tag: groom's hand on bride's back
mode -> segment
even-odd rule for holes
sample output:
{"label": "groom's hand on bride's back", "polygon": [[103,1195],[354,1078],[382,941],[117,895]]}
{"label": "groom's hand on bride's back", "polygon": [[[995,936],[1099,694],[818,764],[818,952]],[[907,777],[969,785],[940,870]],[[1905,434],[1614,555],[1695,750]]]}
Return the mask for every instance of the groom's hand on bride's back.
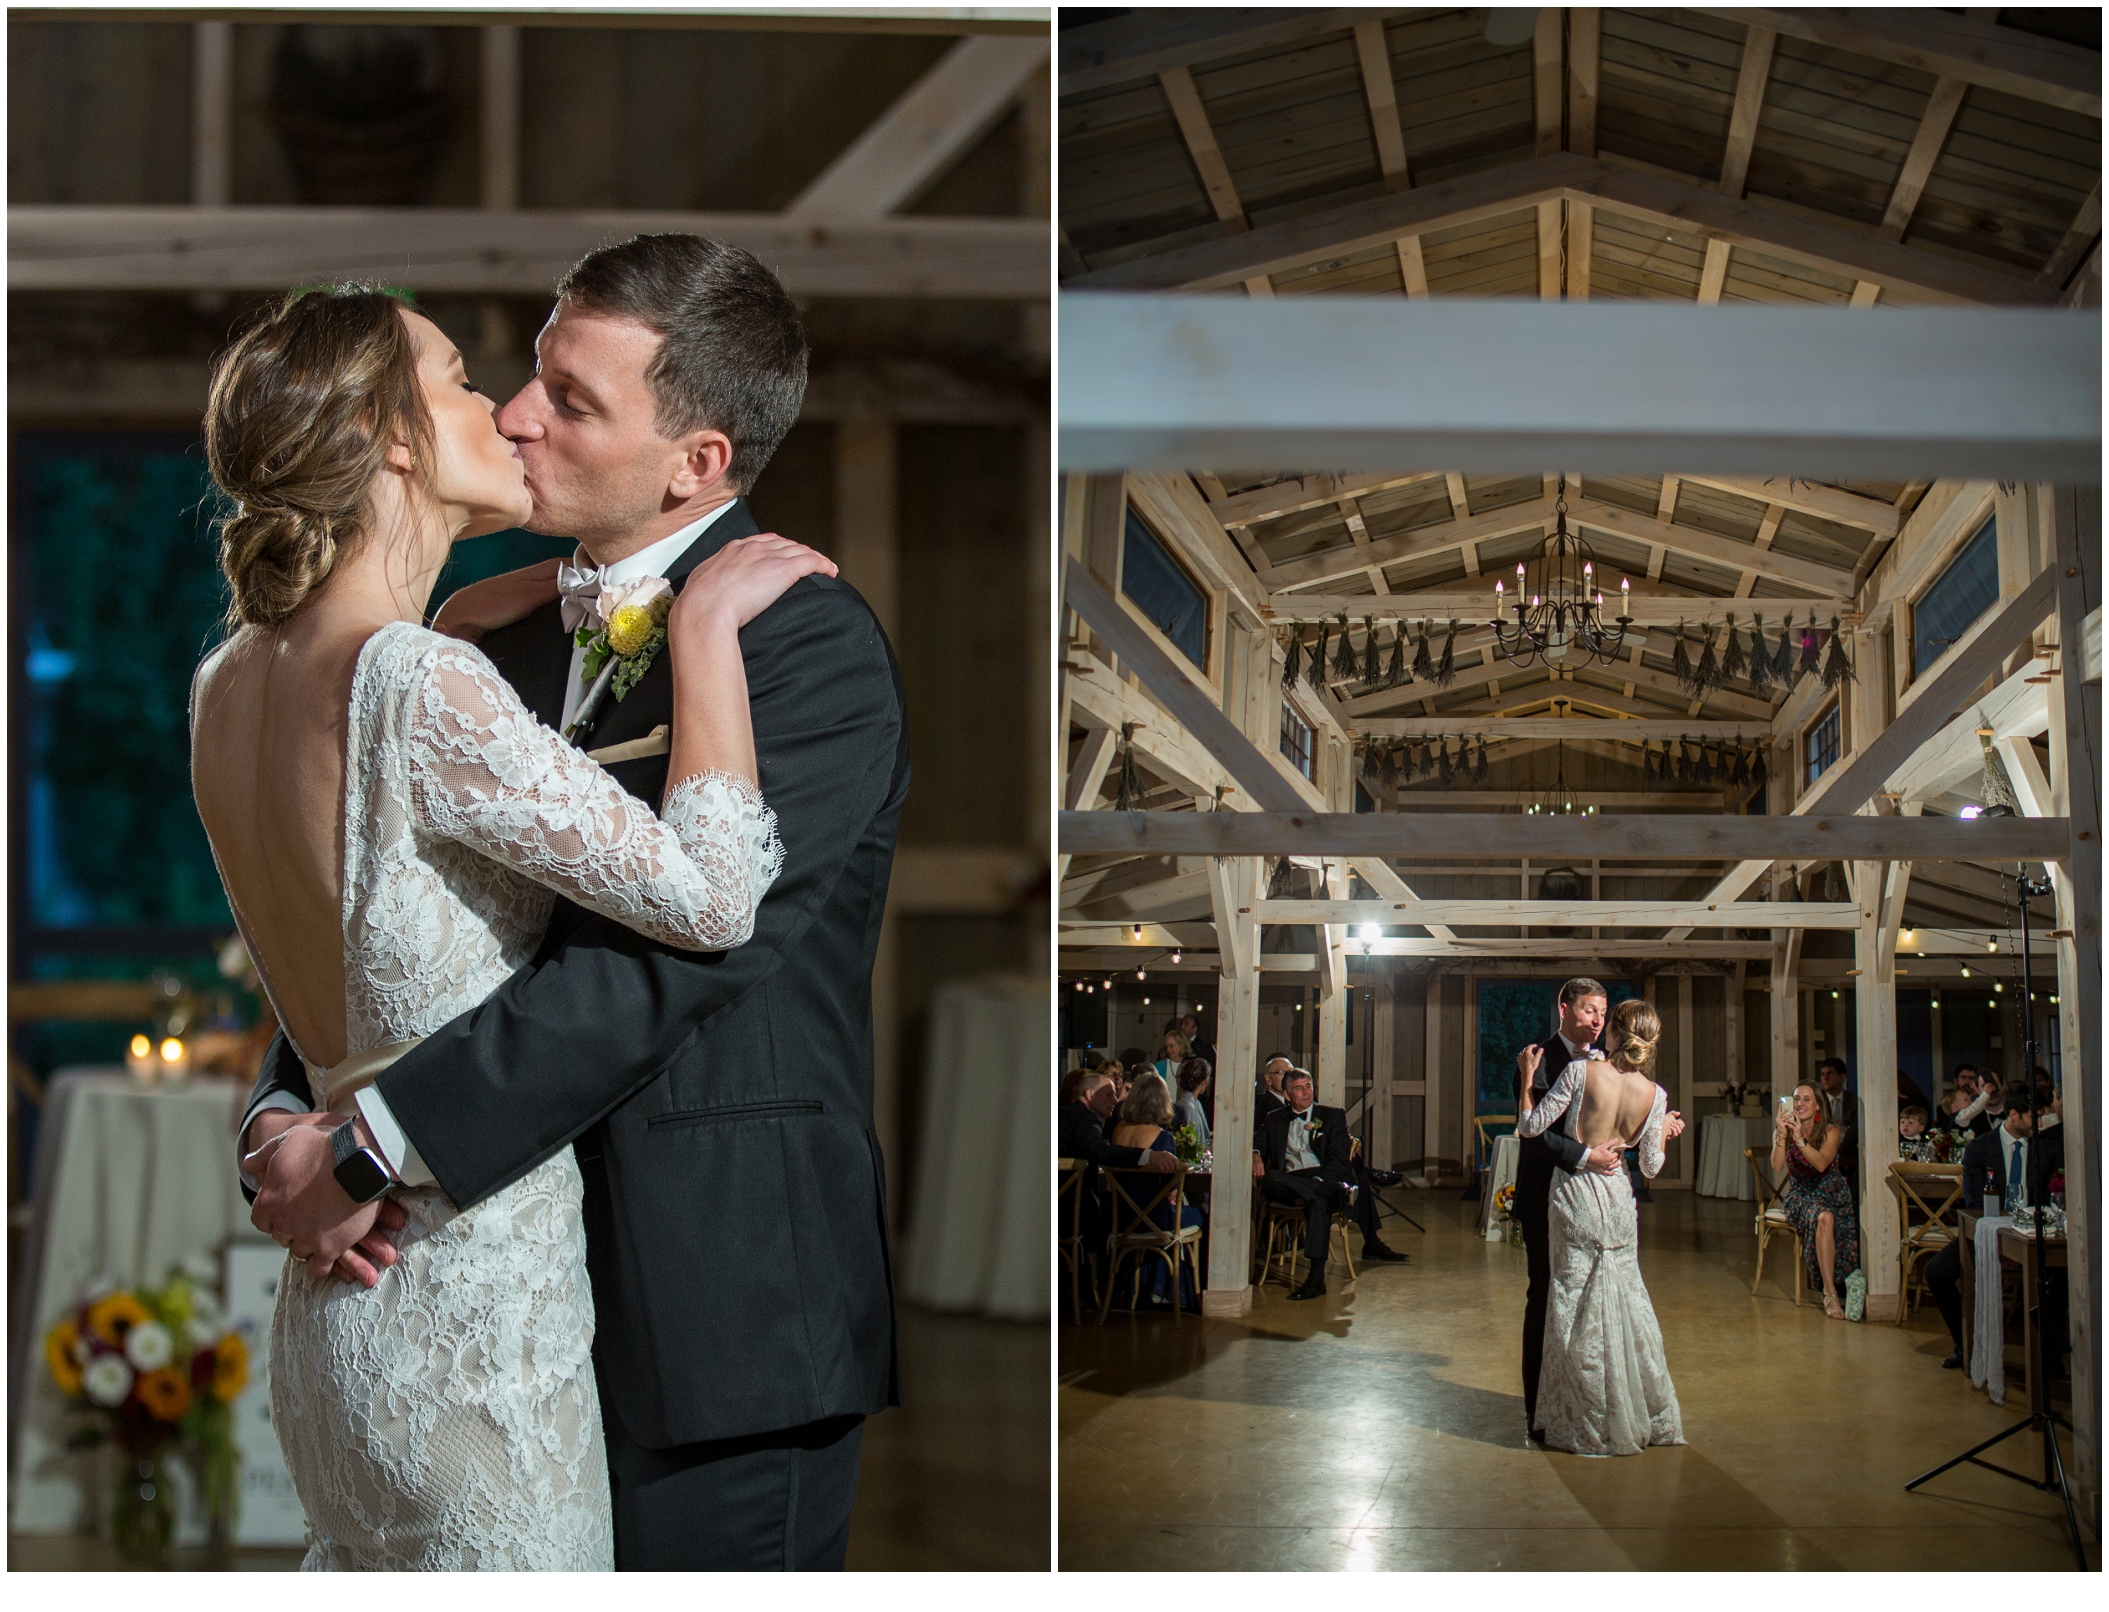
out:
{"label": "groom's hand on bride's back", "polygon": [[272,1115],[259,1116],[250,1129],[257,1149],[242,1162],[260,1181],[250,1218],[257,1228],[307,1263],[312,1278],[333,1276],[369,1287],[377,1284],[380,1272],[399,1256],[387,1235],[406,1224],[402,1207],[385,1197],[363,1205],[353,1203],[335,1179],[330,1133],[342,1120],[331,1114],[292,1116],[260,1137]]}

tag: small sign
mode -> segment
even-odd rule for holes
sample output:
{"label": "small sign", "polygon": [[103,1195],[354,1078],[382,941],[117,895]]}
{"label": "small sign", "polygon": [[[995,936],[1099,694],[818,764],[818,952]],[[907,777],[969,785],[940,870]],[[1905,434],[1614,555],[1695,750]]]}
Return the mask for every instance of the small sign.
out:
{"label": "small sign", "polygon": [[236,1241],[226,1251],[225,1294],[229,1323],[242,1328],[250,1348],[251,1372],[248,1385],[233,1405],[234,1437],[240,1457],[240,1502],[236,1538],[241,1545],[280,1546],[305,1544],[304,1511],[293,1488],[271,1420],[269,1342],[277,1289],[288,1255],[276,1245]]}

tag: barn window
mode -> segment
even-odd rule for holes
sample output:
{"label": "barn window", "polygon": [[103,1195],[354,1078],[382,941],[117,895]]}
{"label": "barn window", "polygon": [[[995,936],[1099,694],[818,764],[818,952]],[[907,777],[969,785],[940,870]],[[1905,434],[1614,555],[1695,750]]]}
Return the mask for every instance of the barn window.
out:
{"label": "barn window", "polygon": [[1205,670],[1207,649],[1207,595],[1131,508],[1126,520],[1122,570],[1122,591],[1195,668]]}
{"label": "barn window", "polygon": [[1285,701],[1282,706],[1279,747],[1281,753],[1306,779],[1314,781],[1314,733],[1312,727]]}
{"label": "barn window", "polygon": [[1912,613],[1915,676],[1922,673],[1939,658],[1999,599],[1999,583],[1995,517],[1988,520],[1917,600]]}
{"label": "barn window", "polygon": [[1835,704],[1807,730],[1804,741],[1806,762],[1805,784],[1812,784],[1838,760],[1840,746],[1840,708]]}

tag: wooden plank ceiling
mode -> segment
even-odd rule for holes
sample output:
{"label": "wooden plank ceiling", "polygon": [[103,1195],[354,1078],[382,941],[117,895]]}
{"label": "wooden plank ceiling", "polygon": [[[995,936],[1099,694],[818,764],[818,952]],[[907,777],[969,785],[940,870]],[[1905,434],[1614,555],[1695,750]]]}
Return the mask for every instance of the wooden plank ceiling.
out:
{"label": "wooden plank ceiling", "polygon": [[[1863,307],[1951,301],[1956,263],[1977,271],[1970,294],[2039,305],[2054,298],[2096,245],[2100,227],[2099,51],[1995,24],[1995,12],[1885,12],[1882,31],[1803,27],[1794,13],[1541,9],[1535,38],[1515,46],[1487,42],[1488,11],[1134,12],[1060,31],[1060,217],[1065,281],[1404,191],[1568,153],[1753,207],[1757,236],[1779,240],[1779,253],[1577,192],[1329,252],[1245,281],[1245,294],[1582,298]],[[1775,640],[1790,598],[1798,625],[1857,590],[1924,486],[1580,477],[1568,485],[1569,509],[1610,577],[1631,576],[1637,594],[1717,597],[1746,633],[1754,610]],[[1392,476],[1367,482],[1211,468],[1194,481],[1279,606],[1300,591],[1328,596],[1491,594],[1491,577],[1543,545],[1553,477]],[[1424,682],[1379,695],[1340,686],[1344,714],[1527,714],[1559,695],[1603,714],[1702,715],[1673,685],[1673,637],[1657,627],[1635,661],[1550,682],[1542,669],[1496,679],[1484,632],[1459,637],[1460,678],[1439,694]],[[1801,219],[1902,246],[1922,269],[1911,284],[1876,283],[1802,248]],[[1707,717],[1761,714],[1772,704],[1747,683],[1728,685],[1703,705]],[[1897,44],[1916,19],[1929,51]]]}

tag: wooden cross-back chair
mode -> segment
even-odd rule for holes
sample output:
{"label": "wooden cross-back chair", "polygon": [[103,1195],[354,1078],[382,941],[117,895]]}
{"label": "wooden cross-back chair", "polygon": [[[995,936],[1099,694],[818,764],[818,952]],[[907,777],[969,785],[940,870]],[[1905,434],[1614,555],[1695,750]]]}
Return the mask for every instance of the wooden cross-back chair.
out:
{"label": "wooden cross-back chair", "polygon": [[[1146,1264],[1152,1258],[1162,1259],[1170,1275],[1175,1323],[1179,1320],[1182,1309],[1181,1268],[1191,1268],[1196,1294],[1203,1286],[1199,1256],[1203,1228],[1182,1225],[1187,1167],[1182,1163],[1169,1173],[1138,1169],[1106,1169],[1112,1219],[1111,1251],[1101,1307],[1101,1323],[1108,1315],[1122,1265],[1132,1258]],[[1169,1205],[1171,1227],[1158,1226],[1152,1218],[1154,1210]]]}
{"label": "wooden cross-back chair", "polygon": [[1780,1201],[1780,1191],[1770,1172],[1770,1148],[1751,1147],[1742,1151],[1753,1174],[1757,1195],[1757,1204],[1754,1225],[1758,1246],[1751,1293],[1755,1296],[1761,1282],[1767,1248],[1773,1237],[1783,1234],[1792,1241],[1794,1253],[1794,1302],[1798,1308],[1803,1304],[1806,1284],[1806,1259],[1802,1239],[1788,1218]]}
{"label": "wooden cross-back chair", "polygon": [[1081,1296],[1084,1258],[1082,1220],[1085,1181],[1089,1168],[1086,1161],[1067,1158],[1057,1159],[1058,1175],[1058,1198],[1057,1209],[1058,1249],[1070,1282],[1073,1312],[1080,1323],[1083,1317]]}
{"label": "wooden cross-back chair", "polygon": [[1516,1113],[1480,1113],[1474,1115],[1475,1142],[1474,1179],[1478,1179],[1480,1173],[1491,1166],[1499,1134],[1498,1126],[1513,1131],[1519,1119]]}
{"label": "wooden cross-back chair", "polygon": [[1963,1183],[1961,1165],[1897,1160],[1889,1166],[1888,1185],[1899,1210],[1900,1299],[1894,1324],[1901,1325],[1912,1305],[1914,1281],[1925,1291],[1920,1271],[1923,1264],[1950,1244],[1958,1234]]}
{"label": "wooden cross-back chair", "polygon": [[[1291,1289],[1297,1285],[1307,1213],[1301,1204],[1285,1204],[1269,1201],[1263,1204],[1261,1255],[1256,1281],[1262,1283],[1277,1276]],[[1329,1240],[1339,1239],[1339,1257],[1347,1270],[1346,1283],[1357,1281],[1351,1250],[1350,1217],[1345,1211],[1335,1209],[1330,1216]],[[1351,1139],[1350,1164],[1360,1161],[1361,1141],[1359,1137]]]}

